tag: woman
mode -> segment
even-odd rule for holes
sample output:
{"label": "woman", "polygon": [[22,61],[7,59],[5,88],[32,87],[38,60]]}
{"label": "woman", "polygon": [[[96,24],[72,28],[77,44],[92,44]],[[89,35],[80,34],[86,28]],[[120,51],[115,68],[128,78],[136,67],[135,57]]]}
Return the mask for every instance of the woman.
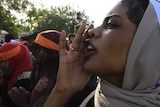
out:
{"label": "woman", "polygon": [[[55,84],[56,78],[57,73],[59,64],[59,42],[60,32],[59,32],[55,30],[48,30],[38,33],[33,43],[31,48],[32,54],[34,57],[33,63],[35,64],[33,70],[31,74],[31,87],[32,89],[29,102],[28,102],[24,99],[23,99],[22,103],[17,103],[22,107],[41,107],[43,106],[51,91]],[[66,46],[66,50],[67,52],[69,47],[67,44]],[[14,92],[14,90],[18,92],[18,88],[17,90],[17,88],[13,90]],[[19,90],[20,91],[25,91],[24,87],[22,90]],[[18,93],[16,97],[19,98]]]}
{"label": "woman", "polygon": [[[160,54],[160,49],[159,45],[160,35],[159,13],[159,2],[155,0],[147,1],[149,0],[122,0],[108,13],[103,22],[98,28],[94,28],[90,25],[89,30],[86,35],[83,35],[85,30],[85,24],[81,25],[77,35],[72,45],[71,52],[67,54],[64,49],[65,32],[62,32],[60,42],[60,65],[56,84],[44,106],[45,107],[63,107],[70,98],[73,95],[84,87],[91,73],[92,74],[98,75],[101,79],[95,91],[94,96],[94,106],[97,107],[160,107],[160,89],[158,85],[157,86],[157,81],[160,75],[160,67],[159,65],[160,61],[158,58]],[[75,82],[75,80],[79,80],[79,82]],[[156,4],[158,6],[154,7]],[[84,45],[84,41],[86,45]]]}
{"label": "woman", "polygon": [[[29,50],[26,46],[18,44],[12,43],[7,43],[0,47],[0,69],[3,74],[3,76],[0,81],[1,96],[2,102],[3,107],[16,107],[18,106],[14,103],[12,103],[17,101],[15,100],[19,100],[14,98],[14,93],[10,93],[10,90],[15,87],[19,88],[18,89],[22,87],[25,87],[27,91],[30,91],[30,76],[32,69],[32,60],[31,62]],[[22,91],[21,93],[23,93]]]}
{"label": "woman", "polygon": [[[33,55],[35,58],[35,64],[36,64],[34,68],[35,68],[32,72],[31,77],[32,85],[33,89],[31,94],[30,103],[30,107],[41,107],[43,106],[51,91],[55,84],[57,72],[58,72],[59,56],[58,51],[59,53],[59,42],[60,32],[59,32],[55,30],[47,30],[37,34],[37,36],[34,42],[33,41],[32,49]],[[67,44],[66,46],[68,46]]]}

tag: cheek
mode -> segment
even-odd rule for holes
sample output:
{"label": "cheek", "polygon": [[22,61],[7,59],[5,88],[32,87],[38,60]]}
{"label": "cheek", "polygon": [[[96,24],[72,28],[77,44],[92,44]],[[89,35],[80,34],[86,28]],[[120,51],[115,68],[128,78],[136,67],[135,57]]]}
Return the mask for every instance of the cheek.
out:
{"label": "cheek", "polygon": [[[102,71],[105,70],[109,72],[107,73],[112,72],[118,72],[123,70],[124,68],[124,64],[125,66],[128,51],[129,45],[129,43],[127,39],[125,40],[124,38],[120,38],[118,34],[118,37],[113,35],[106,38],[103,38],[103,41],[101,43],[101,47],[99,47],[99,51],[97,55],[98,55],[99,61],[98,63],[100,63],[102,67],[101,69]],[[103,68],[105,69],[102,69]]]}

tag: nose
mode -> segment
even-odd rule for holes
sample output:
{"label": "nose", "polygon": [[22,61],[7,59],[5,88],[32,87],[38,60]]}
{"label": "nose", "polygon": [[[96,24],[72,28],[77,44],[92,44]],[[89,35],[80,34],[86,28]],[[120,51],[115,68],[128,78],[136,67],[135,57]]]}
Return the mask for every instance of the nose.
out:
{"label": "nose", "polygon": [[88,32],[88,37],[91,38],[98,38],[100,36],[101,32],[101,28],[99,27],[95,27],[97,28],[90,29]]}

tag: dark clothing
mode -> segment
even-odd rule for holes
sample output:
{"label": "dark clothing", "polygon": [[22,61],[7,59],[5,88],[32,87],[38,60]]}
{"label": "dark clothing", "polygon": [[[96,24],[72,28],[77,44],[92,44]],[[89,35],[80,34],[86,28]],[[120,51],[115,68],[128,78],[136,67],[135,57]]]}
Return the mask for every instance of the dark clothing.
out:
{"label": "dark clothing", "polygon": [[[90,80],[84,88],[84,89],[74,95],[67,103],[65,107],[79,107],[80,105],[87,96],[96,89],[97,84],[97,80],[96,76],[92,76]],[[94,98],[93,98],[90,100],[89,101],[85,107],[94,107]]]}

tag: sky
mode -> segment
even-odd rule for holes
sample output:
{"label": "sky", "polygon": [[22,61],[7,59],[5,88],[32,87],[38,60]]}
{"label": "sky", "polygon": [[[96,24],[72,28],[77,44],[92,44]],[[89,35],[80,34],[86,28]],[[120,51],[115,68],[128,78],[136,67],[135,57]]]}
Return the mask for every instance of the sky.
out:
{"label": "sky", "polygon": [[33,3],[38,5],[40,3],[44,5],[45,7],[50,8],[52,6],[62,6],[69,5],[75,9],[78,10],[84,10],[84,11],[91,21],[93,20],[95,26],[99,26],[102,22],[105,16],[119,0],[30,0],[32,3],[33,1]]}

